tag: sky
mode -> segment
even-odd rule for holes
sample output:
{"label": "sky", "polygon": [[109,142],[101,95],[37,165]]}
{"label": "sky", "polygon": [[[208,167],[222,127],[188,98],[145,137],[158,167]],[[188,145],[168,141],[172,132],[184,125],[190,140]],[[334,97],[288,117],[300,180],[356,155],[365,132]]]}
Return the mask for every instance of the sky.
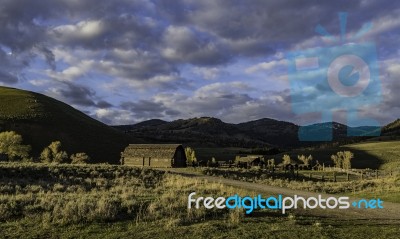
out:
{"label": "sky", "polygon": [[[272,118],[306,125],[317,119],[330,120],[321,116],[321,110],[331,111],[333,120],[352,125],[363,125],[366,121],[349,121],[349,111],[357,113],[359,117],[373,119],[383,125],[400,117],[400,49],[400,3],[396,1],[371,0],[349,1],[256,0],[252,1],[202,0],[161,1],[133,0],[0,0],[0,85],[35,91],[60,100],[107,124],[131,124],[154,118],[172,120],[206,116],[215,117],[231,124],[265,118]],[[376,51],[372,63],[375,68],[374,84],[365,91],[369,93],[368,97],[354,99],[337,95],[333,97],[331,88],[309,82],[303,85],[293,84],[294,76],[299,77],[290,68],[291,60],[288,56],[294,52],[311,51],[323,60],[328,58],[323,49],[339,49],[344,46],[358,46],[365,43],[373,43]],[[332,41],[315,30],[318,25],[341,41]],[[338,16],[339,12],[347,12],[347,23],[343,34]],[[357,38],[357,33],[366,26],[372,26]],[[321,66],[320,74],[326,74],[326,67]]]}

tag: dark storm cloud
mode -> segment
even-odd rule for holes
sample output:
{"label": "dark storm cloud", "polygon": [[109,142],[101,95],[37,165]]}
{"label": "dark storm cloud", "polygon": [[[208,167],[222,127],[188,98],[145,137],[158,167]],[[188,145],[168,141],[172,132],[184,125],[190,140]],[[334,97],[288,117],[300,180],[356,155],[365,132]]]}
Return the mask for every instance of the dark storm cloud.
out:
{"label": "dark storm cloud", "polygon": [[114,105],[102,99],[96,95],[96,92],[87,86],[69,82],[62,82],[63,87],[55,90],[56,97],[60,98],[64,101],[74,105],[86,107],[96,107],[102,109],[108,109],[113,107]]}
{"label": "dark storm cloud", "polygon": [[101,100],[97,102],[96,106],[103,109],[106,108],[110,108],[114,106],[110,103],[106,101],[102,100]]}
{"label": "dark storm cloud", "polygon": [[399,4],[392,1],[347,1],[343,0],[335,1],[288,1],[215,1],[211,0],[201,1],[185,1],[185,5],[172,0],[170,1],[160,1],[161,6],[159,10],[166,18],[171,19],[176,25],[191,25],[200,30],[216,37],[216,39],[224,41],[225,45],[231,52],[233,57],[240,55],[267,55],[272,53],[277,49],[285,49],[289,45],[303,41],[316,35],[314,29],[319,23],[323,26],[332,34],[339,35],[339,22],[337,13],[345,11],[349,13],[347,28],[347,32],[356,31],[366,22],[392,14],[398,15],[395,10],[399,8]]}
{"label": "dark storm cloud", "polygon": [[208,36],[201,32],[196,32],[188,27],[172,26],[166,29],[163,36],[163,44],[164,48],[162,50],[163,55],[166,59],[182,63],[191,63],[195,65],[216,65],[226,63],[230,58],[229,49],[221,43],[218,39],[214,39],[210,36]]}
{"label": "dark storm cloud", "polygon": [[135,118],[140,119],[144,119],[161,118],[167,116],[174,116],[179,115],[179,111],[172,109],[170,109],[163,104],[163,103],[151,101],[152,100],[141,100],[137,102],[125,102],[121,103],[121,108],[123,109],[131,112]]}
{"label": "dark storm cloud", "polygon": [[79,105],[82,106],[96,106],[96,103],[94,102],[95,92],[86,86],[69,83],[65,83],[66,87],[59,90],[60,93],[63,98],[67,99],[67,101],[73,104]]}
{"label": "dark storm cloud", "polygon": [[[54,56],[46,44],[47,40],[47,27],[41,24],[44,21],[55,16],[63,7],[62,2],[49,1],[45,0],[41,1],[15,0],[1,0],[0,15],[0,46],[8,48],[10,52],[16,57],[12,58],[2,58],[2,64],[10,64],[19,66],[10,77],[16,79],[15,75],[19,74],[21,70],[28,66],[30,61],[37,55],[43,55],[51,68],[55,68]],[[8,70],[7,69],[0,69],[3,73]],[[17,83],[14,79],[11,83]],[[23,58],[19,57],[21,55],[25,56]]]}
{"label": "dark storm cloud", "polygon": [[175,75],[179,73],[179,72],[175,65],[171,64],[168,62],[162,60],[158,54],[140,50],[132,50],[128,51],[120,50],[114,50],[107,53],[107,54],[103,59],[103,64],[101,64],[101,69],[107,73],[122,77],[122,78],[147,79],[154,77],[158,75]]}
{"label": "dark storm cloud", "polygon": [[[51,67],[55,68],[54,57],[51,48],[59,44],[65,47],[90,49],[96,51],[114,49],[130,50],[135,49],[157,56],[146,60],[141,70],[151,72],[148,68],[165,75],[178,70],[174,64],[190,63],[196,65],[218,65],[225,64],[241,56],[264,56],[275,53],[276,49],[284,49],[290,45],[307,39],[315,35],[314,29],[317,24],[323,25],[329,31],[337,35],[338,29],[337,11],[346,11],[350,12],[348,31],[356,30],[366,21],[386,15],[390,9],[389,15],[394,14],[399,4],[393,1],[334,1],[321,3],[320,1],[196,1],[135,1],[119,0],[111,2],[103,0],[86,0],[82,1],[52,0],[33,1],[25,0],[2,1],[0,12],[0,44],[9,47],[15,55],[24,52],[43,55]],[[145,73],[121,65],[122,71],[137,72],[139,78],[148,78]],[[122,60],[117,56],[106,54],[106,56],[118,64]],[[381,38],[393,44],[393,39]],[[24,65],[30,63],[28,58]]]}
{"label": "dark storm cloud", "polygon": [[0,71],[0,82],[2,82],[8,84],[14,84],[18,82],[18,78],[14,75],[4,71],[3,72],[1,68]]}
{"label": "dark storm cloud", "polygon": [[28,65],[28,60],[31,56],[26,54],[20,55],[16,55],[11,53],[10,49],[5,49],[7,48],[3,47],[1,48],[0,49],[0,82],[6,83],[11,85],[17,83],[22,74],[21,74],[20,70]]}
{"label": "dark storm cloud", "polygon": [[166,107],[161,104],[145,100],[139,100],[141,101],[135,103],[131,102],[125,102],[121,104],[121,108],[133,112],[138,116],[142,118],[153,117],[161,117],[162,115],[162,111],[166,110]]}
{"label": "dark storm cloud", "polygon": [[[246,117],[246,113],[259,117],[265,114],[259,112],[268,104],[270,113],[275,109],[276,118],[289,116],[282,100],[274,101],[253,97],[246,90],[234,92],[225,91],[217,85],[219,92],[209,93],[199,90],[184,99],[187,107],[177,110],[167,102],[180,102],[167,97],[166,102],[136,99],[136,102],[118,104],[106,102],[98,98],[94,87],[85,85],[85,80],[91,75],[100,75],[112,80],[116,87],[129,87],[139,90],[150,89],[154,92],[172,92],[187,89],[191,80],[181,76],[180,70],[185,67],[201,66],[207,69],[223,67],[238,60],[249,57],[271,57],[274,53],[287,51],[298,46],[303,46],[317,36],[314,30],[317,24],[321,24],[331,33],[336,35],[340,33],[337,12],[345,11],[349,12],[347,28],[347,32],[356,32],[366,21],[373,21],[375,25],[371,33],[379,44],[378,49],[383,59],[388,56],[395,57],[399,54],[392,49],[398,49],[400,4],[395,1],[364,0],[356,1],[294,1],[290,0],[272,1],[257,0],[251,1],[241,1],[187,0],[183,1],[167,0],[118,0],[114,1],[98,0],[83,0],[79,1],[61,0],[1,0],[0,8],[0,82],[11,85],[18,83],[24,70],[32,65],[32,61],[40,57],[49,66],[48,78],[66,83],[58,84],[57,93],[68,102],[85,107],[96,107],[104,110],[97,113],[105,117],[115,117],[116,113],[108,109],[128,110],[136,113],[132,116],[140,119],[169,116],[188,115],[193,111],[199,112],[203,115],[224,114],[227,119],[238,122],[240,117]],[[79,51],[84,52],[67,63],[57,58],[55,51],[61,49],[72,56]],[[77,67],[76,71],[65,71],[63,76],[68,73],[70,77],[51,77],[62,71],[55,66],[65,69],[65,65]],[[387,104],[396,108],[397,93],[390,89]],[[286,93],[281,96],[270,93],[272,98],[288,97]]]}

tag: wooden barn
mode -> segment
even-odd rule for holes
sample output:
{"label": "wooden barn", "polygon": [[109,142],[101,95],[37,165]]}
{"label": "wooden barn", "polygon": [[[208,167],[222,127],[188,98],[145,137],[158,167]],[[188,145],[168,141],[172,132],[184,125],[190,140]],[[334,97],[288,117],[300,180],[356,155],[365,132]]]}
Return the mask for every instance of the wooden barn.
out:
{"label": "wooden barn", "polygon": [[182,145],[178,144],[131,144],[125,148],[124,152],[121,153],[121,164],[135,166],[165,167],[186,167],[186,157],[184,149]]}
{"label": "wooden barn", "polygon": [[249,168],[253,166],[259,166],[262,162],[263,156],[257,155],[251,155],[247,156],[237,156],[236,161],[237,167]]}

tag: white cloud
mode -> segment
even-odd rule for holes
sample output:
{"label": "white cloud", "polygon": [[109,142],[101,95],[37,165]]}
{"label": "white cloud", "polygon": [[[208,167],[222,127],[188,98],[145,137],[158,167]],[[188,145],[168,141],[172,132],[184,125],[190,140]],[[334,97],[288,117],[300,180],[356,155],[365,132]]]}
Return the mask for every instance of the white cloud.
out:
{"label": "white cloud", "polygon": [[202,77],[203,79],[208,80],[213,80],[217,78],[221,73],[221,69],[216,67],[194,67],[193,70],[194,73]]}
{"label": "white cloud", "polygon": [[97,118],[99,120],[104,122],[108,124],[117,125],[121,125],[137,123],[133,117],[133,113],[127,110],[120,109],[116,109],[112,108],[114,109],[99,109],[95,110],[93,117]]}
{"label": "white cloud", "polygon": [[287,62],[285,59],[280,59],[282,60],[277,60],[266,62],[260,63],[250,67],[246,68],[245,71],[246,73],[251,74],[260,71],[271,71],[275,70],[279,67],[281,67],[286,66]]}
{"label": "white cloud", "polygon": [[81,21],[74,25],[62,25],[58,26],[53,29],[53,33],[55,37],[62,41],[78,40],[87,39],[91,39],[96,37],[100,35],[104,30],[103,24],[101,20],[89,20],[87,21]]}

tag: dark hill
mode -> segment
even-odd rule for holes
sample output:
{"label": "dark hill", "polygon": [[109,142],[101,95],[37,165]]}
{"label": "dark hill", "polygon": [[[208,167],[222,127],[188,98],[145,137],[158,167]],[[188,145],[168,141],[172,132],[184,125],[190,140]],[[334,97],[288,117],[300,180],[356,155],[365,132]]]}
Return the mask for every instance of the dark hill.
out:
{"label": "dark hill", "polygon": [[162,125],[168,123],[168,122],[163,120],[157,119],[152,119],[150,120],[145,121],[132,125],[124,125],[114,126],[114,128],[116,128],[120,130],[127,131],[142,128],[149,127],[153,127]]}
{"label": "dark hill", "polygon": [[61,141],[64,148],[69,154],[80,152],[85,152],[96,162],[102,162],[117,163],[120,157],[120,153],[127,144],[138,141],[134,140],[132,136],[128,136],[119,131],[93,119],[85,114],[66,104],[49,97],[37,93],[5,87],[0,87],[0,131],[5,131],[12,130],[22,135],[26,144],[30,144],[33,149],[31,154],[37,157],[45,146],[49,145],[53,141],[57,140]]}
{"label": "dark hill", "polygon": [[239,129],[236,125],[223,122],[217,118],[207,117],[199,117],[201,118],[181,119],[156,125],[153,125],[154,120],[147,121],[131,126],[114,126],[119,129],[122,128],[132,134],[149,142],[164,143],[183,143],[187,145],[211,147],[215,146],[224,147],[261,147],[267,145],[265,142],[249,137],[246,133]]}
{"label": "dark hill", "polygon": [[400,119],[396,119],[396,120],[383,127],[382,132],[386,135],[395,135],[400,136]]}

